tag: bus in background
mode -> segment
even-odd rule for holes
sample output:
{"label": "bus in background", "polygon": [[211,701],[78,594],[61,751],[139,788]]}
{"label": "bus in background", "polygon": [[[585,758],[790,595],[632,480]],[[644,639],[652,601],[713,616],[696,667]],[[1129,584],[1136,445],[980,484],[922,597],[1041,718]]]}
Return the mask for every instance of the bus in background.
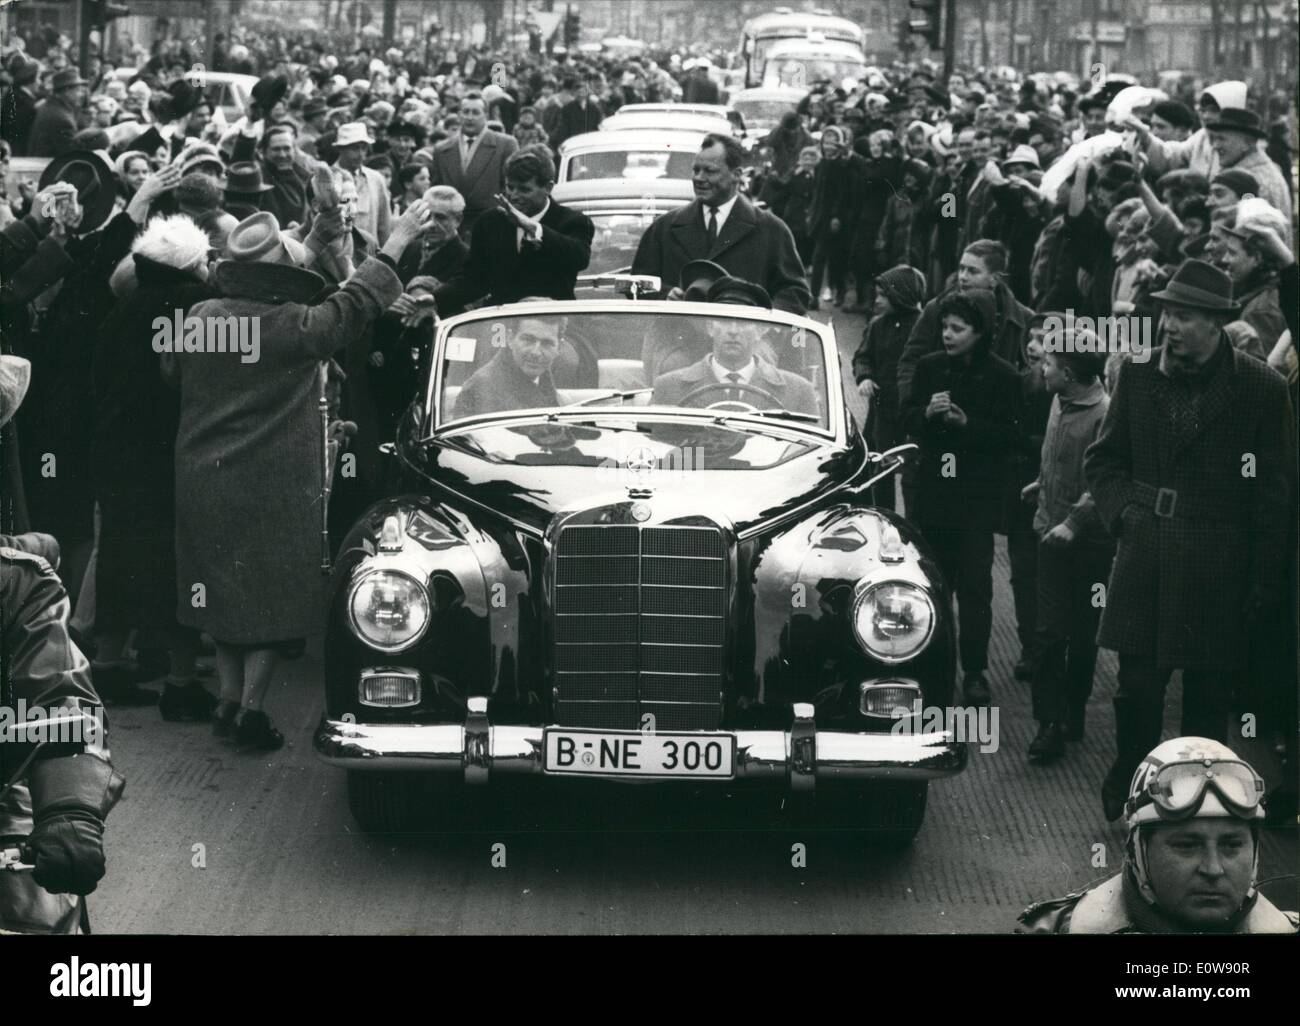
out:
{"label": "bus in background", "polygon": [[865,43],[865,30],[850,20],[835,16],[821,8],[811,12],[798,12],[782,7],[773,12],[750,19],[743,27],[739,50],[740,59],[744,72],[744,84],[748,89],[761,85],[768,52],[772,45],[783,40],[804,39],[812,32],[825,41],[851,43],[861,51]]}

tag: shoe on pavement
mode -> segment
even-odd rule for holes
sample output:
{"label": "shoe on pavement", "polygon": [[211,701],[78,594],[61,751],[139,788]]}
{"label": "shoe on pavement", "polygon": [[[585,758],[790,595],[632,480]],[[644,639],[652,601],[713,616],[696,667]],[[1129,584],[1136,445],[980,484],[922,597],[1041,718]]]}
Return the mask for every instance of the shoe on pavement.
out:
{"label": "shoe on pavement", "polygon": [[284,737],[270,722],[266,714],[260,710],[244,709],[237,719],[234,726],[236,741],[241,750],[275,751],[284,745]]}
{"label": "shoe on pavement", "polygon": [[239,702],[220,700],[212,716],[213,722],[212,732],[214,737],[228,739],[233,738],[235,723],[241,708]]}
{"label": "shoe on pavement", "polygon": [[1054,761],[1065,754],[1065,739],[1063,726],[1057,721],[1040,724],[1038,733],[1027,749],[1030,762],[1042,764]]}
{"label": "shoe on pavement", "polygon": [[974,706],[988,706],[991,701],[991,693],[987,682],[982,673],[974,673],[966,676],[963,682],[963,695],[968,704]]}
{"label": "shoe on pavement", "polygon": [[162,693],[158,700],[160,714],[164,720],[175,722],[179,721],[200,722],[209,720],[219,700],[196,681],[192,680],[182,684],[166,682]]}

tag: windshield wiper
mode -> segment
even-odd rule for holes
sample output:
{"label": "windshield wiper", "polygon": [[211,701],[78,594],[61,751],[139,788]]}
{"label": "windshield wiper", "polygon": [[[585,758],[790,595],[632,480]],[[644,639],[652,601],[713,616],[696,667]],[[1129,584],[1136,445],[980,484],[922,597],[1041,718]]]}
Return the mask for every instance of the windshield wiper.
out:
{"label": "windshield wiper", "polygon": [[567,404],[566,408],[584,407],[592,404],[617,398],[624,402],[642,394],[653,392],[652,388],[647,387],[638,389],[625,391],[612,391],[573,403]]}
{"label": "windshield wiper", "polygon": [[789,410],[783,409],[767,409],[753,411],[758,415],[821,424],[821,419],[819,415],[800,411]]}

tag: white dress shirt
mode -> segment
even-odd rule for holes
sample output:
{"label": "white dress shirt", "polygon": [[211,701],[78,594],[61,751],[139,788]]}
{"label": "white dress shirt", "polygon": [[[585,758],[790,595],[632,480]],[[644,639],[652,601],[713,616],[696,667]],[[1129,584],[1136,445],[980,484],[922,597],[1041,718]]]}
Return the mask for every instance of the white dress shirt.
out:
{"label": "white dress shirt", "polygon": [[[738,370],[734,371],[722,366],[711,353],[708,358],[713,374],[718,382],[725,385],[749,384],[756,370],[756,361],[752,357],[746,365]],[[730,373],[739,375],[739,381],[729,378]]]}
{"label": "white dress shirt", "polygon": [[[720,236],[726,221],[740,194],[736,193],[729,200],[715,208],[718,234]],[[710,207],[706,202],[702,208],[704,226],[707,232],[710,216]]]}
{"label": "white dress shirt", "polygon": [[[538,223],[534,232],[529,233],[529,240],[535,244],[540,244],[542,236],[543,227],[540,223],[542,219],[548,211],[551,204],[548,197],[545,205],[539,213],[534,218]],[[525,236],[525,229],[518,226],[516,228],[516,244],[517,252],[522,251],[522,247]]]}

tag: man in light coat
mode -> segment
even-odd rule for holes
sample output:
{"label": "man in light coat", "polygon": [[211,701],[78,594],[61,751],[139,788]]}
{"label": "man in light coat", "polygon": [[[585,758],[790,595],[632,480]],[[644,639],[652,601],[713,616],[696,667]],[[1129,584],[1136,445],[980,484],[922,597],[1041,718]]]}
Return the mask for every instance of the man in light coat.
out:
{"label": "man in light coat", "polygon": [[357,185],[357,202],[355,212],[355,225],[382,244],[388,240],[392,217],[392,203],[388,187],[379,172],[364,166],[364,160],[374,142],[366,125],[361,122],[349,122],[339,127],[335,144],[336,156],[335,167],[351,176]]}

